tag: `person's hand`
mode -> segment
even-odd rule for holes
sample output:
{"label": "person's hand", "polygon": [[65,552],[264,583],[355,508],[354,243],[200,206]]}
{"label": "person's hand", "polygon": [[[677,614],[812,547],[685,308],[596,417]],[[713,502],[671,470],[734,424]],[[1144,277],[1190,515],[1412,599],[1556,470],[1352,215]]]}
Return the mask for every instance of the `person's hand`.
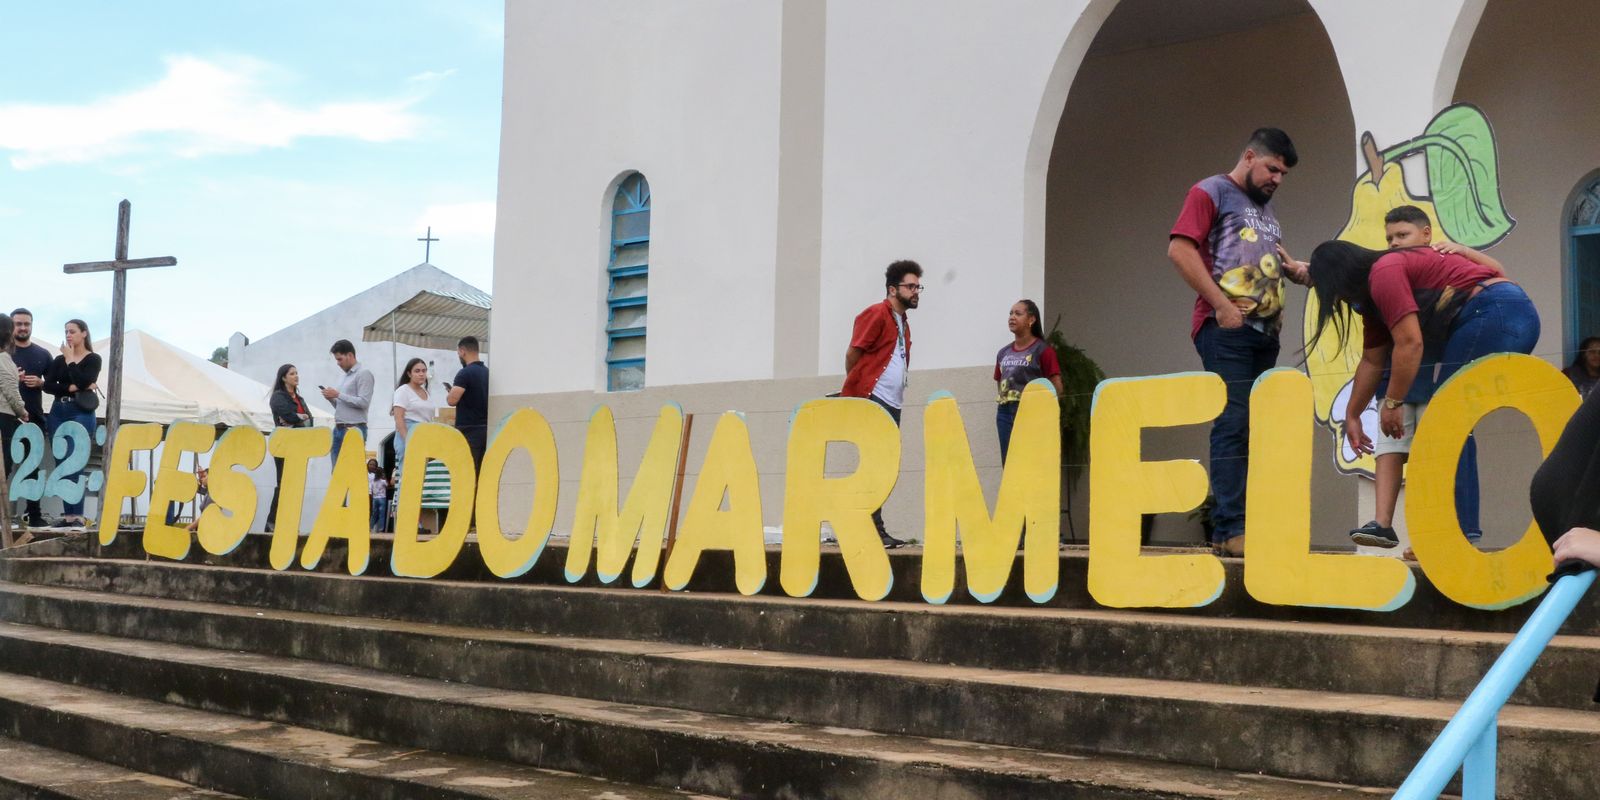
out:
{"label": "person's hand", "polygon": [[1307,262],[1295,260],[1280,243],[1275,247],[1283,270],[1292,281],[1301,285],[1309,285],[1309,266]]}
{"label": "person's hand", "polygon": [[25,424],[29,422],[30,418],[25,410],[18,418],[20,422]]}
{"label": "person's hand", "polygon": [[1600,531],[1581,527],[1574,527],[1555,541],[1553,548],[1553,561],[1558,565],[1566,561],[1581,561],[1600,567]]}
{"label": "person's hand", "polygon": [[1386,435],[1395,439],[1401,439],[1404,435],[1404,428],[1403,407],[1385,407],[1380,404],[1379,418],[1380,430]]}
{"label": "person's hand", "polygon": [[1344,428],[1345,435],[1348,445],[1358,456],[1372,454],[1374,449],[1372,440],[1365,434],[1360,415],[1358,414],[1353,416],[1347,415],[1345,419]]}
{"label": "person's hand", "polygon": [[327,400],[331,401],[336,399],[340,394],[338,390],[331,388],[325,388],[327,387],[321,389],[322,396]]}
{"label": "person's hand", "polygon": [[19,371],[19,379],[23,385],[32,388],[38,388],[43,382],[42,378],[38,376]]}
{"label": "person's hand", "polygon": [[197,531],[198,524],[198,520],[190,522],[187,527],[187,531],[192,533]]}
{"label": "person's hand", "polygon": [[1223,305],[1215,310],[1218,327],[1225,329],[1236,329],[1244,326],[1244,317],[1242,312],[1230,302]]}
{"label": "person's hand", "polygon": [[77,393],[78,389],[75,384],[69,384],[68,389],[69,393]]}
{"label": "person's hand", "polygon": [[1464,254],[1465,248],[1458,243],[1446,241],[1439,241],[1431,244],[1432,249],[1441,254]]}

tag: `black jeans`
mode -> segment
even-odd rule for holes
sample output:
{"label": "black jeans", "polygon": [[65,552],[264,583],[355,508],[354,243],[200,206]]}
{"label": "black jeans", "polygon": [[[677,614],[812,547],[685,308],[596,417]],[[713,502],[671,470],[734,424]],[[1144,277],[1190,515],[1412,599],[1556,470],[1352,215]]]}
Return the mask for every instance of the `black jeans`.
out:
{"label": "black jeans", "polygon": [[[898,428],[901,421],[901,409],[890,406],[886,402],[875,396],[869,395],[869,399],[883,407],[890,415]],[[872,517],[873,522],[881,537],[888,537],[888,533],[882,515],[881,507],[873,512]]]}

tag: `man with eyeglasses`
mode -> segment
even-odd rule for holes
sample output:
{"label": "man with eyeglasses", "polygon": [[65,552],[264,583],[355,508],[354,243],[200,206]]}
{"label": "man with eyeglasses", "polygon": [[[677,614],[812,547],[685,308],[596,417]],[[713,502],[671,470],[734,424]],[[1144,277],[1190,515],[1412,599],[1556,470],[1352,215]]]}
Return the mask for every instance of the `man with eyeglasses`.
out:
{"label": "man with eyeglasses", "polygon": [[[886,298],[866,308],[855,318],[850,345],[845,356],[846,377],[840,396],[867,398],[883,406],[898,426],[908,377],[911,337],[906,312],[918,306],[922,289],[922,268],[915,261],[902,260],[891,263],[885,272]],[[901,547],[909,543],[888,534],[880,509],[873,513],[873,520],[884,546],[889,549]]]}

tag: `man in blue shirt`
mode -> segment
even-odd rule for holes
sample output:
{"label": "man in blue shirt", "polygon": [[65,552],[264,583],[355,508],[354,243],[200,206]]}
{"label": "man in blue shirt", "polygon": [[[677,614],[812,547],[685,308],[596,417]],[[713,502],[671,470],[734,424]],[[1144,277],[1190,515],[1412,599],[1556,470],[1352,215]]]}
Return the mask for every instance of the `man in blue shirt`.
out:
{"label": "man in blue shirt", "polygon": [[[18,368],[20,393],[30,420],[43,427],[45,416],[42,405],[42,393],[43,375],[53,360],[52,355],[43,347],[31,341],[33,318],[32,312],[25,308],[18,308],[12,312],[13,326],[12,342],[14,349],[11,357]],[[31,527],[43,527],[44,523],[40,502],[36,500],[31,500],[26,503],[27,524]]]}

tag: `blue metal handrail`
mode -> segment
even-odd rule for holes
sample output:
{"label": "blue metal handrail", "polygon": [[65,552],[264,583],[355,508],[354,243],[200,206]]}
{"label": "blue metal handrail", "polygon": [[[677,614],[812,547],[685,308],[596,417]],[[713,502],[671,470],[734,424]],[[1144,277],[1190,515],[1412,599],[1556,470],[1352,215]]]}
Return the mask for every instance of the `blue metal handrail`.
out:
{"label": "blue metal handrail", "polygon": [[1497,718],[1500,710],[1596,579],[1595,570],[1559,577],[1537,609],[1434,742],[1393,797],[1397,800],[1435,800],[1459,769],[1462,775],[1462,800],[1492,800],[1495,796]]}

